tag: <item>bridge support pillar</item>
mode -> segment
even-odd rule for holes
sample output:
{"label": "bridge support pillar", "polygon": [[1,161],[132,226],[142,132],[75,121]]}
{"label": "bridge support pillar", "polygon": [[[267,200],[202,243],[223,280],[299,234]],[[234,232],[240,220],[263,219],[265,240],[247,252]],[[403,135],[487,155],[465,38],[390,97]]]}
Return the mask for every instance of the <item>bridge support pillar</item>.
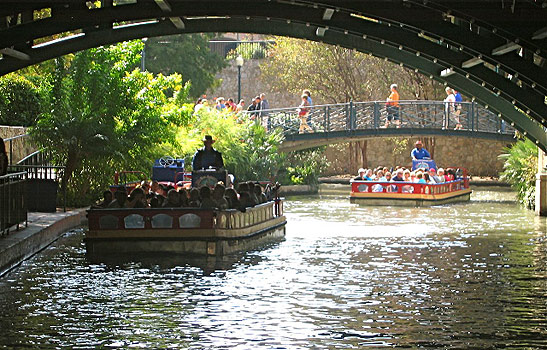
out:
{"label": "bridge support pillar", "polygon": [[540,149],[539,148],[538,161],[538,172],[536,176],[536,187],[535,210],[536,214],[542,216],[547,216],[547,154]]}

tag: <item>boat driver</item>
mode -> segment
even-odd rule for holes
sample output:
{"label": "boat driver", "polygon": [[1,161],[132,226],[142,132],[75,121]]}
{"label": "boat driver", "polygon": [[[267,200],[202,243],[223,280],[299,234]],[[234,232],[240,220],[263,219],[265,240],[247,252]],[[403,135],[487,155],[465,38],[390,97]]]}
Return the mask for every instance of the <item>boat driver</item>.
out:
{"label": "boat driver", "polygon": [[411,154],[412,160],[429,159],[431,158],[430,153],[424,148],[423,147],[422,143],[419,139],[415,144],[415,148],[411,151]]}
{"label": "boat driver", "polygon": [[208,168],[220,169],[224,167],[222,155],[219,151],[215,150],[212,146],[215,141],[213,139],[211,135],[206,135],[203,140],[204,147],[196,151],[193,157],[192,166],[193,170],[210,169]]}

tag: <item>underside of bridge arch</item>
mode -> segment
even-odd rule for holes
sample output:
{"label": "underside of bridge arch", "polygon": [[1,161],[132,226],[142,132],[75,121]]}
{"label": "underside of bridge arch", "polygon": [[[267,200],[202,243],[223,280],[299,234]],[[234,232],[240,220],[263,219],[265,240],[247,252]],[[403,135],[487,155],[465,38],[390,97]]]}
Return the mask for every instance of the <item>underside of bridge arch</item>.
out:
{"label": "underside of bridge arch", "polygon": [[375,138],[402,137],[408,138],[414,137],[451,136],[498,141],[509,143],[514,141],[511,135],[503,134],[494,134],[486,132],[478,132],[458,130],[459,131],[451,133],[435,128],[428,129],[423,128],[412,130],[401,128],[402,129],[392,128],[384,129],[368,129],[345,131],[347,130],[324,133],[312,133],[291,135],[287,136],[280,148],[281,151],[288,152],[302,150],[322,146],[340,143],[357,141]]}
{"label": "underside of bridge arch", "polygon": [[[7,1],[0,5],[0,17],[5,20],[0,25],[0,75],[65,54],[93,47],[137,38],[186,33],[215,32],[240,32],[281,35],[323,42],[355,49],[400,64],[453,87],[492,110],[537,144],[542,150],[547,151],[547,107],[546,103],[547,85],[547,2],[517,0],[511,5],[502,2],[481,2],[453,0],[421,1],[341,1],[327,0],[317,1],[227,0],[223,1],[195,0],[145,0],[129,1],[103,0],[100,8],[94,8],[94,2],[78,1],[30,1]],[[51,36],[69,32],[73,34],[63,38],[37,43]],[[36,10],[49,9],[50,17],[39,19]]]}

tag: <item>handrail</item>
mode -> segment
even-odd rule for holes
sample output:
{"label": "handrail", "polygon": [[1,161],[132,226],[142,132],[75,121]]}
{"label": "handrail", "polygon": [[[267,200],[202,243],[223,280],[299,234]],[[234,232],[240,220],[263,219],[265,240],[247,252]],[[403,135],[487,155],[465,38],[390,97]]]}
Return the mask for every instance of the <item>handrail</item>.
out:
{"label": "handrail", "polygon": [[24,174],[28,174],[25,172],[14,172],[4,175],[0,176],[0,180],[8,179],[9,178],[16,177],[20,176]]}
{"label": "handrail", "polygon": [[20,134],[22,135],[18,135],[4,139],[4,143],[9,142],[9,165],[12,165],[13,163],[13,141],[18,139],[30,136],[29,134]]}
{"label": "handrail", "polygon": [[[317,109],[325,107],[344,106],[348,106],[351,104],[355,105],[370,104],[385,104],[387,101],[378,100],[368,101],[349,102],[341,103],[327,104],[311,105],[310,108]],[[451,102],[447,102],[435,100],[399,100],[398,103],[406,105],[417,104],[430,104],[445,105]],[[293,106],[291,107],[273,108],[261,110],[255,110],[259,112],[285,111],[284,110],[292,111],[300,107],[298,106]],[[470,105],[475,104],[475,102],[461,101],[463,102],[453,102],[453,104]],[[241,112],[246,112],[251,113],[255,111],[247,111],[245,110]]]}
{"label": "handrail", "polygon": [[305,132],[322,133],[363,130],[373,130],[389,128],[424,129],[460,130],[475,133],[479,133],[480,137],[488,137],[484,134],[497,134],[510,135],[514,134],[515,129],[488,108],[482,107],[475,102],[454,102],[419,100],[400,100],[397,107],[387,106],[385,101],[371,101],[313,105],[306,117],[306,122],[298,116],[298,107],[289,107],[273,109],[250,111],[244,111],[243,115],[250,114],[258,117],[257,122],[262,123],[268,130],[281,129],[286,136]]}
{"label": "handrail", "polygon": [[435,184],[425,183],[420,183],[400,181],[391,182],[389,181],[375,181],[351,180],[351,189],[352,193],[396,193],[406,195],[424,194],[431,195],[441,194],[454,192],[469,188],[469,182],[467,178],[459,178],[455,180]]}
{"label": "handrail", "polygon": [[3,235],[8,234],[12,226],[16,226],[19,230],[19,225],[23,222],[28,223],[27,208],[25,199],[27,172],[17,172],[0,176],[0,230]]}

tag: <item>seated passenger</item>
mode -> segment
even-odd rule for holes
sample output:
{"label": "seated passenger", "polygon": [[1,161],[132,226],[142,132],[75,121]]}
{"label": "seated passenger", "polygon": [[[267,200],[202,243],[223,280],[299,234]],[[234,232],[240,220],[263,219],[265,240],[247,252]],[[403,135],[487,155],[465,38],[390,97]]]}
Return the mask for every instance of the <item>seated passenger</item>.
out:
{"label": "seated passenger", "polygon": [[437,173],[435,169],[434,168],[430,168],[429,171],[429,176],[432,181],[434,181],[431,183],[437,184],[442,182],[440,178],[437,175]]}
{"label": "seated passenger", "polygon": [[403,170],[399,168],[399,169],[396,170],[396,174],[392,179],[393,182],[400,182],[404,181],[403,174]]}
{"label": "seated passenger", "polygon": [[196,188],[192,188],[189,193],[189,198],[188,207],[194,207],[198,208],[201,206],[200,197],[200,193],[198,189]]}
{"label": "seated passenger", "polygon": [[383,182],[387,181],[386,176],[385,178],[383,170],[379,169],[376,173],[376,181],[379,181]]}
{"label": "seated passenger", "polygon": [[188,191],[184,188],[179,188],[178,192],[179,192],[180,207],[188,207],[189,197]]}
{"label": "seated passenger", "polygon": [[437,172],[438,177],[440,181],[440,183],[445,182],[446,182],[446,180],[445,173],[443,168],[439,168]]}
{"label": "seated passenger", "polygon": [[455,179],[455,170],[452,168],[447,168],[446,171],[446,175],[447,181],[454,181]]}
{"label": "seated passenger", "polygon": [[154,193],[158,193],[159,187],[159,183],[156,181],[151,181],[150,184],[150,192]]}
{"label": "seated passenger", "polygon": [[254,184],[252,181],[248,181],[247,184],[247,186],[248,192],[252,202],[253,202],[253,206],[260,204],[260,200],[259,199],[255,193],[254,188]]}
{"label": "seated passenger", "polygon": [[254,206],[251,200],[248,192],[242,192],[240,193],[239,204],[240,204],[238,208],[236,208],[242,212],[246,212],[246,208],[252,207]]}
{"label": "seated passenger", "polygon": [[358,176],[352,179],[355,181],[365,181],[366,170],[364,168],[360,168],[358,171]]}
{"label": "seated passenger", "polygon": [[129,200],[126,201],[124,206],[127,208],[144,208],[148,207],[146,200],[145,194],[142,188],[135,188],[131,193],[129,197]]}
{"label": "seated passenger", "polygon": [[226,190],[223,184],[217,183],[214,188],[213,192],[212,197],[214,204],[214,206],[220,210],[224,210],[229,208],[229,204],[225,197],[224,197]]}
{"label": "seated passenger", "polygon": [[411,178],[411,174],[410,170],[406,169],[407,170],[404,170],[403,174],[403,178],[405,182],[412,182]]}
{"label": "seated passenger", "polygon": [[199,189],[199,193],[201,200],[200,208],[207,209],[212,209],[216,208],[214,202],[211,197],[211,191],[209,187],[207,186],[203,186]]}
{"label": "seated passenger", "polygon": [[[387,180],[382,170],[380,168],[376,173],[376,181],[382,182],[386,182]],[[371,189],[373,193],[374,192],[383,192],[385,187],[380,184],[374,184]]]}
{"label": "seated passenger", "polygon": [[110,203],[111,203],[113,199],[113,195],[111,191],[109,190],[107,190],[103,192],[103,201],[100,202],[95,205],[91,206],[92,209],[98,209],[107,208]]}
{"label": "seated passenger", "polygon": [[253,207],[257,204],[257,200],[255,194],[250,192],[250,187],[249,183],[245,182],[244,183],[240,183],[238,187],[238,192],[240,195],[240,202],[243,202],[242,197],[243,199],[243,195],[245,192],[245,203],[241,203],[243,204],[247,207]]}
{"label": "seated passenger", "polygon": [[418,172],[416,175],[417,181],[417,183],[424,184],[426,184],[427,183],[424,178],[422,172]]}
{"label": "seated passenger", "polygon": [[140,186],[143,190],[145,194],[145,196],[149,196],[148,195],[150,191],[150,185],[148,181],[144,180],[142,182],[141,180]]}
{"label": "seated passenger", "polygon": [[266,195],[263,193],[262,188],[259,183],[255,183],[254,186],[254,193],[257,198],[259,204],[265,203],[267,200]]}
{"label": "seated passenger", "polygon": [[167,196],[167,200],[163,203],[162,207],[167,208],[173,208],[180,207],[180,197],[179,192],[176,191],[176,189],[170,189],[168,192]]}
{"label": "seated passenger", "polygon": [[225,190],[225,197],[228,202],[230,210],[231,209],[239,209],[240,205],[239,199],[238,198],[237,193],[233,188],[229,188]]}
{"label": "seated passenger", "polygon": [[125,207],[125,203],[127,199],[127,194],[125,188],[121,185],[114,193],[114,199],[108,206],[108,208],[123,208]]}
{"label": "seated passenger", "polygon": [[428,172],[424,172],[423,174],[423,178],[427,184],[436,184],[436,183],[431,177]]}

